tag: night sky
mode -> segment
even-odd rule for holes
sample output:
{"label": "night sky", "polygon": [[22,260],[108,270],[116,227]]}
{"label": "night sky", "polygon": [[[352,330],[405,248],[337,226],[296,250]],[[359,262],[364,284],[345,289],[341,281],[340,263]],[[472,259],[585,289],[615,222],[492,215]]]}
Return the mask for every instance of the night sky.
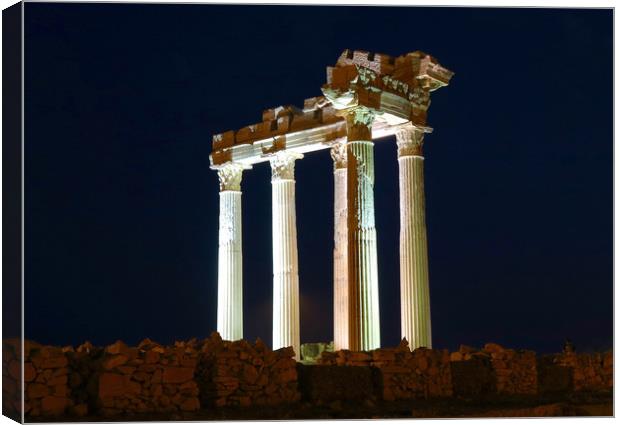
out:
{"label": "night sky", "polygon": [[[434,8],[67,4],[26,4],[25,9],[25,237],[25,337],[50,344],[110,343],[119,338],[133,345],[146,336],[164,343],[208,335],[216,328],[218,180],[208,161],[212,134],[260,122],[263,109],[284,104],[302,105],[305,98],[321,95],[326,70],[346,47],[397,55],[416,50],[426,51],[456,73],[449,87],[433,92],[428,124],[436,129],[425,142],[427,217],[434,347],[456,349],[460,343],[478,346],[488,341],[545,352],[560,351],[565,338],[571,338],[579,351],[611,348],[613,327],[612,198],[613,151],[612,90],[612,10]],[[333,175],[328,150],[309,154],[296,166],[302,343],[332,340]],[[272,269],[270,168],[262,163],[243,175],[244,337],[271,343]],[[376,141],[376,220],[378,239],[382,345],[394,345],[400,340],[398,170],[394,137]]]}

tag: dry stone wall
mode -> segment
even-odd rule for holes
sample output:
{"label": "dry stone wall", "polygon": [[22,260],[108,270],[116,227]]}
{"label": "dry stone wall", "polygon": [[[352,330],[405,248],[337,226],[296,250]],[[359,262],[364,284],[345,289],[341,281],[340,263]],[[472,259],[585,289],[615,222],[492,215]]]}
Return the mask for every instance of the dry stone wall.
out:
{"label": "dry stone wall", "polygon": [[3,341],[2,352],[2,380],[3,414],[17,421],[21,422],[21,395],[22,391],[21,378],[21,341],[18,339],[8,339]]}
{"label": "dry stone wall", "polygon": [[[478,398],[496,395],[532,396],[539,394],[579,391],[610,391],[613,387],[613,352],[587,354],[568,352],[537,357],[533,351],[508,349],[489,342],[481,349],[462,346],[456,352],[419,348],[411,351],[405,339],[398,347],[378,349],[366,352],[344,350],[322,353],[317,365],[304,365],[296,363],[292,347],[273,351],[258,339],[254,344],[244,341],[224,341],[215,333],[203,341],[192,340],[165,346],[146,339],[133,348],[119,341],[104,348],[85,343],[75,348],[46,346],[29,341],[24,342],[23,394],[26,419],[53,417],[125,417],[142,413],[161,413],[182,414],[205,408],[275,405],[299,402],[302,397],[308,402],[317,404],[339,400],[385,401],[450,397]],[[19,419],[21,406],[21,345],[19,341],[4,340],[3,345],[3,413]]]}
{"label": "dry stone wall", "polygon": [[572,368],[573,385],[575,391],[595,391],[613,388],[613,352],[609,351],[602,353],[584,353],[578,354],[574,352],[569,352],[560,354],[555,357],[554,361],[557,365]]}
{"label": "dry stone wall", "polygon": [[229,406],[273,405],[299,401],[300,397],[297,384],[298,380],[294,350],[290,347],[272,351],[259,338],[254,345],[244,340],[231,342],[222,340],[218,333],[213,333],[209,339],[205,340],[201,348],[198,375],[202,402],[206,405],[213,405],[218,407]]}
{"label": "dry stone wall", "polygon": [[471,347],[461,345],[458,351],[451,353],[451,372],[454,395],[458,397],[470,398],[475,397],[485,397],[497,393],[497,378],[489,355]]}
{"label": "dry stone wall", "polygon": [[298,379],[302,400],[314,404],[320,404],[341,401],[354,401],[367,404],[372,403],[383,398],[381,391],[382,386],[376,368],[351,366],[321,365],[307,365],[299,363],[297,367],[298,371]]}
{"label": "dry stone wall", "polygon": [[403,340],[397,348],[383,348],[365,352],[342,350],[335,352],[323,352],[319,363],[323,365],[338,365],[375,367],[380,371],[382,386],[382,395],[384,400],[415,399],[424,398],[451,397],[453,392],[451,379],[450,356],[448,350],[434,350],[423,348],[416,349],[412,352],[409,348],[407,341]]}
{"label": "dry stone wall", "polygon": [[469,361],[475,360],[481,364],[490,364],[495,378],[495,388],[498,394],[517,395],[530,395],[537,394],[538,388],[537,357],[534,351],[507,349],[498,344],[492,343],[487,343],[481,351],[474,348],[465,346],[461,346],[459,351],[451,354],[451,360],[454,362]]}
{"label": "dry stone wall", "polygon": [[197,341],[179,342],[169,348],[146,339],[136,347],[129,347],[120,341],[107,347],[101,363],[101,371],[98,378],[98,406],[102,408],[102,413],[106,416],[112,415],[151,412],[163,412],[194,411],[200,409],[198,385],[194,377],[198,359]]}
{"label": "dry stone wall", "polygon": [[70,349],[51,346],[45,346],[32,342],[26,342],[24,348],[24,380],[25,386],[24,401],[24,413],[29,417],[64,415],[75,405],[70,396],[70,391],[68,383],[70,370],[67,352]]}

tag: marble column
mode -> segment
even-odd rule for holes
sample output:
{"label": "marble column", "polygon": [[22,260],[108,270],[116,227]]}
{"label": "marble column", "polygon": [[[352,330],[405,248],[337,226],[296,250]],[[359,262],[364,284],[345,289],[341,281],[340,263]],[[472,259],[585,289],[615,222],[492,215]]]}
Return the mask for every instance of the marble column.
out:
{"label": "marble column", "polygon": [[242,235],[241,194],[240,185],[244,166],[234,163],[228,163],[218,167],[217,171],[220,182],[219,248],[218,253],[218,287],[217,310],[217,329],[224,340],[237,340],[243,338],[243,309],[242,286]]}
{"label": "marble column", "polygon": [[334,298],[334,350],[346,349],[349,347],[348,328],[348,288],[347,251],[348,247],[347,230],[347,152],[346,143],[337,142],[331,149],[331,155],[334,165],[334,247],[333,254],[334,262],[333,266]]}
{"label": "marble column", "polygon": [[377,243],[374,206],[374,146],[371,135],[374,113],[366,107],[356,107],[346,112],[347,130],[347,180],[348,262],[349,350],[371,350],[380,347],[380,327],[377,260]]}
{"label": "marble column", "polygon": [[400,207],[400,278],[401,300],[401,330],[402,336],[407,338],[412,349],[419,347],[432,348],[427,243],[425,216],[425,203],[423,165],[424,161],[422,150],[424,132],[412,126],[407,126],[396,132],[398,151]]}
{"label": "marble column", "polygon": [[273,349],[292,346],[295,352],[295,357],[298,361],[300,357],[300,328],[299,295],[298,260],[295,197],[295,188],[294,169],[295,161],[304,155],[283,151],[275,154],[270,158],[272,173],[272,224],[273,246]]}

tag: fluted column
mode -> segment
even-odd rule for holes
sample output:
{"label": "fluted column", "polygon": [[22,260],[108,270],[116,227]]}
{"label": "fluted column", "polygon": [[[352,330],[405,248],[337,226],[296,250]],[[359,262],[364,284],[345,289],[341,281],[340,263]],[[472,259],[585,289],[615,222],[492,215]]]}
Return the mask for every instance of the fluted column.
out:
{"label": "fluted column", "polygon": [[396,133],[398,148],[400,205],[400,276],[401,298],[401,333],[410,343],[411,348],[423,347],[432,348],[428,265],[427,242],[425,216],[425,204],[422,145],[424,135],[423,131],[412,126],[407,126]]}
{"label": "fluted column", "polygon": [[375,223],[374,200],[374,155],[371,131],[374,115],[372,111],[364,107],[355,107],[347,112],[347,185],[348,255],[349,307],[349,350],[370,350],[380,347],[380,330],[377,257],[377,243]]}
{"label": "fluted column", "polygon": [[217,169],[220,182],[219,248],[218,253],[218,287],[217,310],[217,329],[223,339],[228,340],[237,340],[243,338],[243,309],[242,286],[242,238],[241,193],[240,186],[243,168],[240,164],[228,163]]}
{"label": "fluted column", "polygon": [[277,153],[270,158],[272,173],[272,223],[273,245],[273,349],[292,346],[298,361],[300,357],[300,333],[299,294],[298,261],[296,221],[295,194],[294,161],[304,156],[284,151]]}
{"label": "fluted column", "polygon": [[347,228],[347,152],[346,143],[337,143],[331,149],[331,154],[334,164],[334,248],[333,252],[334,264],[333,272],[334,292],[334,350],[346,349],[349,347],[348,310],[348,288],[347,251],[348,247]]}

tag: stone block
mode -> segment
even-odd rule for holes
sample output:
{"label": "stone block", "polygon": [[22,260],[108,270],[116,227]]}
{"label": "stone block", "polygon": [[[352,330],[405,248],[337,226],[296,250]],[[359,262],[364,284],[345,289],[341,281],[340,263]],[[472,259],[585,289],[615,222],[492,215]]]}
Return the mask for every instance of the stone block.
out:
{"label": "stone block", "polygon": [[42,398],[46,396],[51,392],[48,386],[40,383],[31,383],[27,385],[27,389],[26,394],[29,399],[33,399]]}
{"label": "stone block", "polygon": [[194,411],[199,410],[200,406],[200,403],[197,397],[190,397],[181,402],[179,408],[183,411]]}
{"label": "stone block", "polygon": [[297,366],[299,387],[302,400],[314,402],[315,401],[330,402],[336,400],[356,400],[363,401],[369,398],[375,397],[378,390],[375,387],[375,380],[373,368],[369,367],[335,366],[313,365],[306,365],[298,364]]}
{"label": "stone block", "polygon": [[194,369],[190,368],[178,367],[165,367],[163,371],[163,383],[183,383],[192,379],[194,374]]}
{"label": "stone block", "polygon": [[489,360],[473,359],[450,363],[451,378],[453,391],[456,396],[469,397],[475,397],[497,393],[497,378]]}
{"label": "stone block", "polygon": [[116,367],[124,365],[129,360],[128,357],[122,354],[117,354],[119,355],[114,355],[105,359],[103,363],[103,367],[108,370],[112,369]]}
{"label": "stone block", "polygon": [[129,376],[113,373],[102,373],[99,378],[99,389],[98,393],[100,398],[105,398],[119,396],[126,396],[132,394],[140,394],[141,387],[139,383],[131,381]]}
{"label": "stone block", "polygon": [[42,399],[41,404],[41,410],[42,414],[54,416],[63,414],[68,407],[69,407],[71,403],[69,398],[65,397],[51,396],[47,396]]}

